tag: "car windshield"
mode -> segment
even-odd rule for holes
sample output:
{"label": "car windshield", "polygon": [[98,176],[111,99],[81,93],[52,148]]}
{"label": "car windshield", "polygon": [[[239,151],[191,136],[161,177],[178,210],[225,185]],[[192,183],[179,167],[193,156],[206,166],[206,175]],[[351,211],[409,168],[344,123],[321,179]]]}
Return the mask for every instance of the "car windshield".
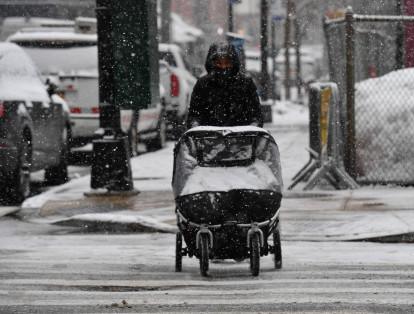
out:
{"label": "car windshield", "polygon": [[73,75],[80,72],[85,72],[93,73],[97,72],[98,66],[97,48],[96,41],[94,42],[85,41],[74,44],[73,42],[66,42],[65,44],[61,44],[61,42],[50,42],[46,45],[27,45],[23,47],[26,52],[31,58],[37,66],[43,75],[55,74],[66,75]]}

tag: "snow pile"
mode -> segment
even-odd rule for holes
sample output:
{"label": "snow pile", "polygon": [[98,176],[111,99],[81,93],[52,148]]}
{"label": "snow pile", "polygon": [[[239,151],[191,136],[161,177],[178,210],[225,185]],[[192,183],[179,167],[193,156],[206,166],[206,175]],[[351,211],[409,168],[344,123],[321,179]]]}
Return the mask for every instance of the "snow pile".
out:
{"label": "snow pile", "polygon": [[356,118],[356,129],[358,158],[360,162],[359,170],[363,177],[368,179],[378,177],[379,171],[391,181],[412,181],[414,177],[414,144],[412,127],[414,119],[414,69],[405,69],[389,73],[379,78],[366,80],[357,84],[356,89],[356,104],[355,108]]}

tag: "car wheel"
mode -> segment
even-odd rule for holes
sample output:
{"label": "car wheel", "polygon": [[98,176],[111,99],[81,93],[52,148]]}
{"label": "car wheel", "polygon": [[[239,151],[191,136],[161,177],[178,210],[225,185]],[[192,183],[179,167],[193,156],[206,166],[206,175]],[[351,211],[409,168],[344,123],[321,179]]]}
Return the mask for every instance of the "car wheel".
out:
{"label": "car wheel", "polygon": [[62,131],[61,147],[60,152],[58,164],[55,166],[47,168],[45,172],[45,180],[48,184],[53,185],[57,185],[62,184],[68,181],[68,171],[67,169],[68,165],[69,145],[70,139],[69,141],[69,136],[70,132],[68,127],[65,127]]}
{"label": "car wheel", "polygon": [[182,236],[181,232],[177,232],[176,235],[176,248],[175,267],[175,271],[177,272],[181,272],[182,270],[182,256],[183,258],[182,251]]}
{"label": "car wheel", "polygon": [[17,168],[13,172],[8,185],[8,195],[7,201],[14,203],[20,203],[26,198],[30,195],[30,177],[31,155],[31,144],[30,137],[24,136],[19,149],[18,162]]}
{"label": "car wheel", "polygon": [[155,151],[164,147],[166,142],[166,131],[167,127],[166,126],[166,122],[164,118],[162,118],[159,123],[158,129],[158,133],[155,139],[151,140],[148,144],[147,147],[149,151]]}
{"label": "car wheel", "polygon": [[139,141],[137,129],[136,125],[133,125],[130,130],[129,134],[130,152],[131,157],[139,155],[138,154],[138,141]]}

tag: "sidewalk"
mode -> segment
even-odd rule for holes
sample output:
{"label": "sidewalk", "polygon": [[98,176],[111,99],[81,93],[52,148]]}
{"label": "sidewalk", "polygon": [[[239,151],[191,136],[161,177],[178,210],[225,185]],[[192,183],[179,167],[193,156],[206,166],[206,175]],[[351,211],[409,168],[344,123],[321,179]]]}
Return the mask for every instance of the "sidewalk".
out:
{"label": "sidewalk", "polygon": [[[124,197],[107,195],[93,196],[85,196],[85,192],[89,192],[90,176],[85,176],[26,200],[19,215],[29,222],[50,223],[111,232],[135,231],[140,232],[176,232],[174,209],[175,205],[170,183],[172,168],[172,154],[173,144],[169,143],[168,147],[155,153],[144,154],[132,160],[133,173],[139,175],[133,179],[135,188],[140,191],[139,195]],[[317,241],[343,241],[385,238],[389,240],[405,238],[411,238],[414,233],[414,194],[412,188],[364,188],[351,191],[319,191],[303,192],[299,190],[285,192],[281,208],[282,236],[284,240]],[[288,171],[285,176],[292,177],[293,173]],[[289,146],[289,140],[285,144]]]}
{"label": "sidewalk", "polygon": [[[26,200],[23,204],[19,215],[28,221],[40,223],[50,223],[82,227],[92,230],[119,231],[143,231],[176,232],[175,206],[171,186],[171,179],[173,163],[173,143],[168,143],[167,147],[157,152],[144,154],[131,160],[135,188],[141,192],[137,195],[128,197],[106,195],[87,197],[84,192],[90,192],[90,176],[85,176]],[[414,188],[385,187],[375,188],[366,187],[352,191],[322,191],[302,192],[299,186],[293,191],[285,192],[281,208],[282,236],[284,240],[331,241],[377,239],[388,240],[414,240]],[[283,103],[278,103],[273,109],[273,124],[265,126],[273,134],[279,147],[281,158],[283,179],[286,187],[290,185],[291,179],[302,166],[307,162],[309,154],[305,149],[308,145],[307,122],[309,117],[306,106]]]}

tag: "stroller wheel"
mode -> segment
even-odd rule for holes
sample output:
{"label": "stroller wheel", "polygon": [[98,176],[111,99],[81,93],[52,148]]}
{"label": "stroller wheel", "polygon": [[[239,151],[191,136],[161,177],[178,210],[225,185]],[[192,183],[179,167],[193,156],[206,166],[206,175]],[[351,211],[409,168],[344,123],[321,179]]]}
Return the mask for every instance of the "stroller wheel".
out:
{"label": "stroller wheel", "polygon": [[181,232],[177,232],[176,235],[176,248],[175,267],[175,271],[177,272],[181,272],[182,270],[182,236]]}
{"label": "stroller wheel", "polygon": [[209,265],[209,239],[208,234],[201,234],[200,236],[199,251],[200,271],[201,275],[205,277],[208,275]]}
{"label": "stroller wheel", "polygon": [[275,269],[281,269],[282,267],[282,259],[281,240],[279,227],[273,232],[273,236],[274,254],[274,265]]}
{"label": "stroller wheel", "polygon": [[255,232],[251,237],[250,242],[250,269],[253,276],[258,276],[260,271],[260,237],[259,233]]}

